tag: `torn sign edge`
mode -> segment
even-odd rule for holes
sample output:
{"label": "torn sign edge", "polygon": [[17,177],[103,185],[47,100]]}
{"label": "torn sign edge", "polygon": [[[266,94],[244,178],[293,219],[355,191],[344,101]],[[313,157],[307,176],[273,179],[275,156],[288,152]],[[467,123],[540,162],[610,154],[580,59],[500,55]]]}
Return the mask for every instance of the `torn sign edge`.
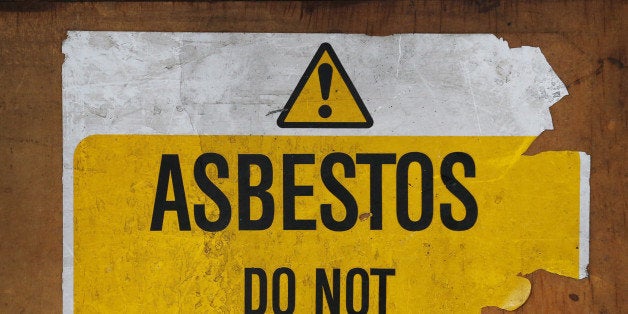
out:
{"label": "torn sign edge", "polygon": [[[62,68],[63,94],[63,257],[63,313],[74,313],[74,228],[73,213],[74,189],[73,167],[74,150],[82,139],[94,134],[131,134],[216,135],[221,134],[244,135],[262,134],[267,135],[314,135],[431,136],[436,134],[423,133],[420,127],[401,129],[392,127],[387,133],[375,128],[369,129],[370,133],[363,130],[331,130],[294,129],[290,130],[254,129],[251,122],[235,133],[229,124],[217,124],[217,128],[203,129],[203,126],[195,125],[190,116],[196,114],[183,105],[172,111],[172,117],[184,117],[181,121],[189,118],[190,126],[176,125],[178,121],[171,121],[170,125],[160,129],[154,129],[142,124],[142,120],[132,120],[139,115],[150,114],[145,109],[125,113],[127,102],[122,106],[112,108],[105,116],[89,103],[89,96],[81,95],[75,91],[93,88],[104,89],[111,88],[87,81],[84,86],[76,81],[88,73],[83,71],[102,71],[107,68],[87,68],[88,60],[95,63],[104,52],[87,45],[82,36],[105,36],[112,35],[120,40],[140,40],[142,35],[153,36],[169,36],[177,41],[179,48],[207,37],[217,41],[236,38],[243,38],[250,41],[269,39],[275,35],[285,41],[293,36],[297,39],[304,38],[319,45],[323,41],[329,41],[335,47],[348,38],[357,41],[365,41],[375,38],[391,37],[398,40],[400,59],[403,40],[419,37],[424,40],[441,36],[445,39],[458,38],[463,41],[484,41],[493,45],[487,47],[494,49],[504,45],[510,50],[523,55],[514,55],[509,58],[532,62],[544,62],[554,77],[546,78],[557,84],[558,95],[554,95],[547,109],[569,93],[548,63],[539,48],[524,46],[510,49],[505,41],[491,34],[401,34],[382,37],[352,34],[256,34],[234,33],[146,33],[124,32],[92,32],[70,31],[67,39],[63,44],[63,51],[66,58]],[[579,279],[586,278],[589,255],[590,155],[580,152],[580,205],[579,228]],[[518,129],[502,130],[493,135],[490,127],[483,130],[479,127],[471,134],[454,134],[461,129],[449,128],[449,133],[442,136],[532,136],[537,136],[543,131],[535,129],[523,134]],[[273,108],[261,103],[256,106],[238,103],[237,99],[231,104],[208,103],[221,110],[242,107],[258,112],[250,117],[263,116],[272,121],[271,125],[275,127],[274,117],[267,114]],[[287,99],[295,85],[281,86],[280,97]],[[307,64],[313,51],[303,46],[303,64]],[[553,129],[551,114],[548,110],[542,114],[550,115],[543,126],[545,130]],[[357,62],[346,57],[346,50],[341,58],[346,67],[352,67],[351,62]],[[104,119],[113,117],[124,117],[113,127],[113,121]],[[380,112],[373,101],[370,107],[372,113],[376,115]],[[349,75],[358,83],[362,77],[355,73]],[[467,70],[465,76],[467,85],[473,83]],[[298,76],[305,69],[294,63]],[[415,79],[429,86],[429,82],[423,77]],[[173,67],[180,72],[185,64],[181,63]],[[146,81],[157,80],[161,78],[146,76]],[[473,103],[475,107],[475,95],[470,90]],[[367,94],[369,89],[357,88]],[[364,99],[368,108],[370,100]],[[408,118],[402,110],[402,118]],[[538,112],[536,118],[544,118]],[[304,45],[303,40],[299,40],[299,45]],[[489,41],[499,41],[498,45]],[[389,99],[393,103],[399,99]],[[282,106],[281,102],[272,106]],[[526,106],[520,102],[517,106]],[[386,119],[387,115],[379,118]]]}
{"label": "torn sign edge", "polygon": [[590,156],[583,152],[579,152],[580,160],[580,206],[579,229],[579,279],[583,279],[587,277],[588,273],[587,269],[589,264],[590,226]]}

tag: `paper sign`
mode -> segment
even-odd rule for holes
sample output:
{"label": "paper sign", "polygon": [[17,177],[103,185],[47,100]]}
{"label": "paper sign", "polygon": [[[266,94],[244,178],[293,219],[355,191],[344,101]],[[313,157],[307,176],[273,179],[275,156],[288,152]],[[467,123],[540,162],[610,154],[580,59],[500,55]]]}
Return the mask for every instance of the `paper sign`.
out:
{"label": "paper sign", "polygon": [[567,92],[537,48],[511,48],[492,35],[398,35],[386,37],[328,34],[223,34],[70,32],[64,47],[64,292],[64,312],[155,312],[304,313],[457,313],[478,312],[487,305],[514,310],[526,300],[532,287],[522,275],[541,269],[572,278],[584,278],[588,261],[588,155],[577,152],[545,152],[532,156],[522,155],[542,130],[552,128],[548,108]]}

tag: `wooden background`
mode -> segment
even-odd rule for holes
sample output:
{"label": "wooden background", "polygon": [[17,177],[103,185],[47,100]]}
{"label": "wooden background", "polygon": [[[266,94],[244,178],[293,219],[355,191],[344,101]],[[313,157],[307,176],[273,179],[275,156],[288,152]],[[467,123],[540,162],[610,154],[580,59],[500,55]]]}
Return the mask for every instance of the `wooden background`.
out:
{"label": "wooden background", "polygon": [[[532,295],[518,313],[626,313],[626,205],[625,138],[626,134],[625,77],[627,28],[622,19],[628,16],[628,3],[620,1],[417,1],[341,1],[217,2],[195,3],[173,2],[48,2],[42,1],[0,2],[0,313],[56,313],[61,311],[62,235],[62,161],[61,67],[64,60],[61,48],[67,30],[173,31],[210,32],[335,32],[380,35],[399,33],[493,33],[506,39],[512,47],[527,45],[540,47],[559,76],[568,87],[569,95],[552,107],[555,131],[545,131],[529,150],[530,155],[545,150],[574,150],[588,152],[592,157],[591,190],[591,258],[589,278],[578,281],[539,271],[527,276],[532,282]],[[499,309],[487,308],[484,313],[501,313]]]}

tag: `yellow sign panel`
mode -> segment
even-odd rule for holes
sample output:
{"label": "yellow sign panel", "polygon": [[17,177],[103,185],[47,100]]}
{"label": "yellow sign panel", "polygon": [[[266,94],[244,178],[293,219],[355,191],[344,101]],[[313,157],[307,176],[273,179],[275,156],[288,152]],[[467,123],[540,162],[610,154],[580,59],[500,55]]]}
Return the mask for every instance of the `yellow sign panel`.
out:
{"label": "yellow sign panel", "polygon": [[540,268],[576,279],[579,275],[579,241],[580,161],[578,152],[547,152],[532,156],[521,156],[534,137],[430,137],[210,136],[104,135],[88,137],[82,141],[74,153],[74,233],[74,304],[76,312],[103,312],[136,313],[156,310],[160,312],[259,313],[267,312],[292,313],[364,313],[471,312],[490,304],[512,309],[528,298],[529,282],[516,274],[526,274]]}

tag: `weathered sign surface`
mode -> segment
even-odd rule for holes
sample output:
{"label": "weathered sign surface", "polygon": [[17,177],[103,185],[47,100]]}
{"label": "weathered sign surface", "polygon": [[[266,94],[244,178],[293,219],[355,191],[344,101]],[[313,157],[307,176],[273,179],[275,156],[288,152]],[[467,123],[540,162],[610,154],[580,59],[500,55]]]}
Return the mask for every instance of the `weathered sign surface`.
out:
{"label": "weathered sign surface", "polygon": [[568,93],[537,47],[511,48],[493,35],[398,35],[383,37],[331,34],[287,34],[70,32],[63,48],[66,58],[63,69],[64,143],[64,310],[138,312],[146,309],[221,312],[441,312],[478,311],[489,304],[512,310],[526,301],[531,285],[521,275],[540,269],[575,278],[585,278],[588,261],[589,156],[579,152],[546,152],[533,156],[523,155],[533,139],[552,125],[549,107]]}

